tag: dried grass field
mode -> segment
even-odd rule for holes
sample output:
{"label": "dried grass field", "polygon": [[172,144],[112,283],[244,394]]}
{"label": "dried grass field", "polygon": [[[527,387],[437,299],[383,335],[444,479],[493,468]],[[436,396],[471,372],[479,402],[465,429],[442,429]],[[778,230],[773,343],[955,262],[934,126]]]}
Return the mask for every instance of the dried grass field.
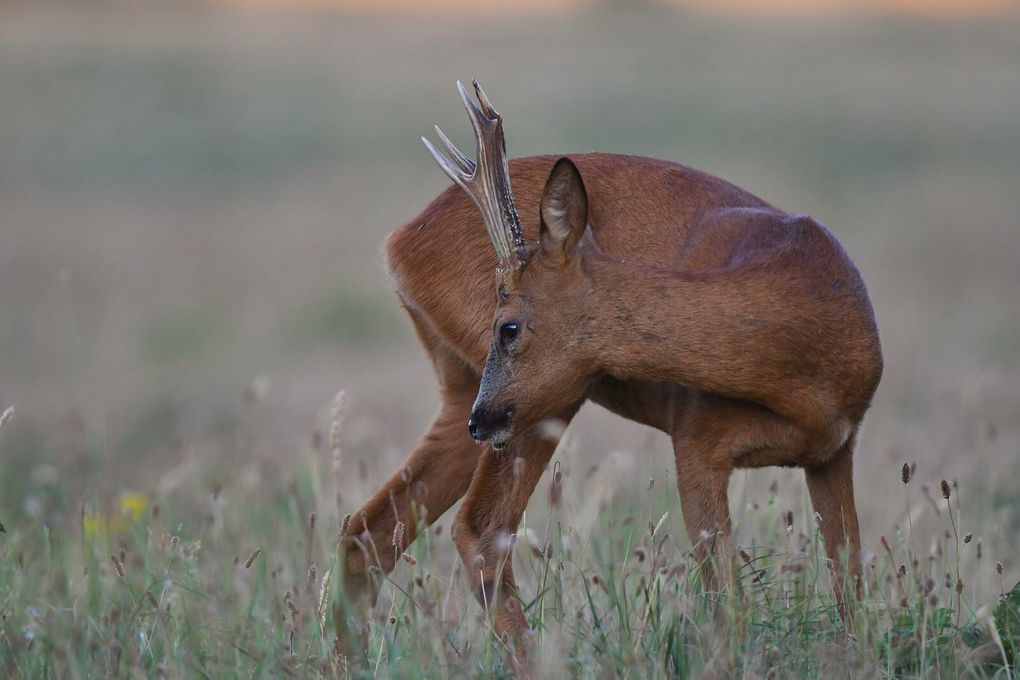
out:
{"label": "dried grass field", "polygon": [[[400,465],[439,403],[435,380],[382,270],[381,241],[447,185],[417,138],[438,122],[461,143],[468,132],[452,83],[477,76],[505,115],[510,155],[599,150],[665,157],[720,175],[791,211],[807,213],[827,224],[855,259],[869,287],[880,324],[887,368],[855,457],[867,581],[852,636],[838,619],[801,471],[771,469],[737,474],[730,489],[742,588],[703,593],[683,530],[668,440],[589,405],[572,424],[527,513],[512,550],[526,610],[535,630],[534,667],[537,677],[1016,677],[1020,613],[1020,263],[1020,21],[1014,18],[939,20],[890,15],[740,18],[616,5],[578,13],[484,15],[299,13],[89,4],[0,7],[0,408],[16,407],[0,431],[0,674],[6,677],[490,677],[512,673],[457,560],[447,514],[413,544],[381,586],[364,649],[334,653],[335,616],[344,618],[334,549],[340,523]],[[917,464],[908,484],[902,464]]]}

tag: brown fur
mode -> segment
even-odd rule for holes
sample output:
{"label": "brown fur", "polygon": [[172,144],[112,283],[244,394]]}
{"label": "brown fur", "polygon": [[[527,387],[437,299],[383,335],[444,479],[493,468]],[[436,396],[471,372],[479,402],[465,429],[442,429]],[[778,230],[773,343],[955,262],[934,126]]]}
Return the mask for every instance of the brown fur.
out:
{"label": "brown fur", "polygon": [[[646,158],[596,153],[572,155],[587,192],[587,235],[568,229],[572,242],[558,249],[535,245],[527,266],[496,280],[496,259],[478,211],[456,186],[445,191],[418,217],[389,236],[384,249],[394,284],[435,367],[444,399],[438,415],[404,465],[351,520],[347,544],[347,587],[352,596],[370,593],[364,542],[387,545],[398,517],[411,528],[411,502],[425,507],[431,522],[467,493],[455,525],[455,542],[501,635],[520,636],[528,627],[519,605],[506,546],[555,447],[533,427],[552,415],[568,421],[586,399],[667,433],[673,438],[685,524],[702,557],[711,552],[705,537],[728,534],[727,484],[733,468],[779,465],[803,466],[830,557],[838,565],[839,550],[848,544],[851,575],[857,579],[859,540],[853,494],[851,461],[856,432],[880,379],[882,363],[874,314],[858,272],[830,233],[810,218],[787,215],[730,183],[677,164]],[[522,320],[528,327],[513,354],[513,373],[485,388],[479,398],[514,400],[513,431],[506,452],[477,447],[466,428],[496,328],[507,319]],[[527,242],[539,242],[539,205],[556,156],[520,158],[510,162],[514,190]],[[384,572],[393,568],[392,550],[377,551]],[[496,283],[504,284],[506,296],[497,300]]]}

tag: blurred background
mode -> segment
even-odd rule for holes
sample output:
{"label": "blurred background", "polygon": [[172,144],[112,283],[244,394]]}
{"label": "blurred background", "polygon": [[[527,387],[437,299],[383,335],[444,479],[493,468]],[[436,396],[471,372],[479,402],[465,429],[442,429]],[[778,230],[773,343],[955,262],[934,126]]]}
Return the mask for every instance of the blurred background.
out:
{"label": "blurred background", "polygon": [[[334,393],[347,389],[344,475],[351,510],[396,468],[438,406],[434,378],[383,272],[380,244],[390,230],[413,218],[447,183],[418,140],[436,122],[467,148],[471,138],[453,82],[478,77],[506,119],[509,152],[516,155],[598,150],[666,157],[725,177],[787,210],[809,214],[828,225],[856,260],[876,305],[886,357],[885,377],[865,427],[857,464],[865,543],[871,549],[905,520],[898,466],[916,460],[919,479],[937,489],[939,478],[959,479],[962,508],[993,554],[1015,573],[1020,516],[1015,484],[1020,462],[1020,19],[1013,0],[870,0],[866,2],[518,2],[489,10],[468,2],[333,1],[95,2],[3,4],[0,16],[0,407],[16,403],[17,415],[0,443],[0,492],[5,521],[103,500],[128,487],[162,499],[189,485],[208,489],[208,476],[254,490],[287,477],[288,463],[319,446]],[[674,474],[667,439],[588,406],[575,424],[563,464],[581,471],[622,450],[617,495]],[[805,499],[799,472],[771,470],[736,475],[732,504],[736,513],[773,479],[790,477],[791,504]],[[918,518],[929,510],[918,492]]]}

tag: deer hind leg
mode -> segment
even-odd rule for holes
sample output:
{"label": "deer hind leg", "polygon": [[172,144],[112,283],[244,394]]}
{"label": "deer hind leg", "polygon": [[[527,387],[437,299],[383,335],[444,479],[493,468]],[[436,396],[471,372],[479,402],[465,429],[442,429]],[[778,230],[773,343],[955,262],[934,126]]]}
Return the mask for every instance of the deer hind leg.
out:
{"label": "deer hind leg", "polygon": [[[401,466],[351,518],[340,548],[344,563],[344,585],[347,596],[342,615],[345,629],[353,618],[355,622],[362,620],[364,607],[374,602],[376,594],[375,579],[370,572],[376,566],[384,575],[392,570],[399,555],[416,537],[418,530],[434,521],[462,497],[468,488],[482,449],[468,436],[467,425],[473,400],[478,387],[478,377],[464,362],[448,350],[431,341],[420,324],[418,329],[435,365],[441,386],[442,405],[430,426]],[[393,546],[394,530],[398,522],[405,524],[401,545]]]}
{"label": "deer hind leg", "polygon": [[[556,442],[538,433],[537,428],[520,436],[501,452],[497,453],[486,447],[455,523],[454,540],[477,597],[491,618],[496,635],[514,644],[515,662],[522,663],[526,655],[526,643],[529,626],[517,595],[517,587],[513,574],[511,554],[518,527],[526,506],[556,447]],[[559,416],[568,422],[577,410],[576,406]]]}
{"label": "deer hind leg", "polygon": [[[841,616],[847,622],[847,607],[845,585],[852,583],[852,593],[860,596],[860,537],[854,498],[852,473],[853,453],[856,437],[856,425],[844,419],[834,418],[829,425],[818,425],[819,419],[810,427],[790,423],[769,412],[763,412],[760,431],[749,440],[750,446],[735,459],[735,467],[760,467],[774,465],[803,467],[813,508],[820,518],[820,527],[832,571],[834,592]],[[849,569],[849,582],[843,568],[844,559]],[[742,436],[753,433],[744,425]]]}
{"label": "deer hind leg", "polygon": [[[860,545],[859,527],[854,498],[852,464],[856,435],[852,435],[846,443],[826,462],[817,466],[805,468],[806,481],[814,510],[821,518],[820,527],[833,573],[834,590],[841,617],[847,624],[849,613],[844,586],[849,585],[858,600],[861,594]],[[849,569],[849,581],[843,570],[844,558]]]}
{"label": "deer hind leg", "polygon": [[678,488],[687,531],[694,548],[694,556],[702,566],[703,584],[709,591],[720,585],[713,563],[720,562],[724,584],[733,585],[733,567],[730,542],[730,518],[728,504],[728,484],[733,468],[794,464],[805,438],[798,426],[768,410],[747,402],[688,390],[676,390],[671,403],[671,425],[678,478]]}
{"label": "deer hind leg", "polygon": [[[842,568],[845,549],[850,580],[857,595],[860,588],[860,542],[852,479],[852,457],[856,436],[855,427],[837,419],[831,427],[798,424],[750,403],[707,395],[690,395],[676,403],[674,436],[681,501],[689,534],[696,547],[705,531],[711,536],[717,525],[724,539],[730,526],[725,491],[730,469],[779,465],[804,467],[813,507],[821,518],[820,525],[828,556],[833,569],[834,591],[841,615],[846,620],[845,576]],[[711,546],[702,543],[695,555],[703,559]]]}

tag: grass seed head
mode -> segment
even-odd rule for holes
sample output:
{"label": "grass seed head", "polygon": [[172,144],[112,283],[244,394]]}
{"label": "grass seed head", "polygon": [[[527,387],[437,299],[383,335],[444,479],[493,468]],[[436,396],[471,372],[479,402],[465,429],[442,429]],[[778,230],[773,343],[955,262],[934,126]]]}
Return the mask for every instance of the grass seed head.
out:
{"label": "grass seed head", "polygon": [[333,459],[332,462],[334,476],[338,475],[340,470],[342,459],[342,453],[340,442],[342,418],[346,400],[345,392],[342,390],[335,395],[331,409],[330,440],[330,445]]}
{"label": "grass seed head", "polygon": [[[419,480],[414,483],[414,496],[420,507],[422,502],[428,498],[428,486],[423,480]],[[424,511],[424,506],[421,507]]]}
{"label": "grass seed head", "polygon": [[[345,409],[346,401],[346,395],[344,390],[340,390],[334,397],[331,407],[331,420],[338,430]],[[330,442],[335,445],[337,442]]]}
{"label": "grass seed head", "polygon": [[525,461],[523,457],[518,456],[514,458],[513,465],[513,475],[515,479],[519,479],[523,476],[525,469]]}
{"label": "grass seed head", "polygon": [[535,531],[528,527],[525,532],[525,537],[529,545],[532,555],[537,559],[544,559],[545,555],[545,550],[541,540]]}
{"label": "grass seed head", "polygon": [[558,468],[554,473],[549,490],[549,505],[552,507],[558,507],[562,498],[562,473]]}
{"label": "grass seed head", "polygon": [[14,415],[15,410],[13,405],[5,409],[1,415],[0,413],[0,430],[11,421]]}
{"label": "grass seed head", "polygon": [[244,564],[245,569],[250,569],[252,565],[262,551],[260,547],[253,552],[251,554]]}
{"label": "grass seed head", "polygon": [[941,482],[941,490],[943,498],[948,501],[951,496],[951,488],[947,480],[943,479]]}
{"label": "grass seed head", "polygon": [[119,578],[124,578],[125,574],[124,565],[120,558],[115,554],[111,554],[110,558],[114,568],[115,572]]}
{"label": "grass seed head", "polygon": [[908,484],[910,480],[911,476],[911,470],[909,464],[905,462],[902,467],[902,484]]}
{"label": "grass seed head", "polygon": [[1001,576],[1003,573],[1003,566],[1001,562],[997,561],[995,564],[995,569],[997,574]]}

